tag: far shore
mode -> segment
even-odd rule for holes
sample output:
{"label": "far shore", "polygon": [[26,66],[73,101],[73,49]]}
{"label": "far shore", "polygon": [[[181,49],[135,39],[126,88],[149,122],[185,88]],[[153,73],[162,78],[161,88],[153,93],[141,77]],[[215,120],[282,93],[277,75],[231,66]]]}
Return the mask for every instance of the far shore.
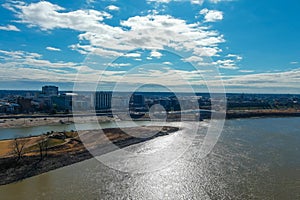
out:
{"label": "far shore", "polygon": [[[74,121],[73,116],[65,115],[67,116],[55,116],[51,115],[47,116],[33,116],[31,117],[26,115],[26,117],[18,115],[16,116],[9,116],[9,118],[4,118],[3,115],[1,120],[0,118],[0,128],[12,128],[27,127],[31,127],[47,125],[55,125],[66,124],[70,124],[74,123]],[[76,118],[76,123],[98,122],[107,122],[112,121],[115,119],[114,118],[107,116],[75,116]]]}
{"label": "far shore", "polygon": [[266,117],[300,117],[300,110],[290,109],[285,110],[269,109],[257,109],[255,110],[231,110],[227,111],[226,116],[227,119],[247,118],[253,118],[257,117],[261,118]]}
{"label": "far shore", "polygon": [[[0,116],[0,128],[16,128],[40,126],[47,125],[51,125],[70,124],[74,123],[74,118],[76,118],[76,123],[99,122],[106,122],[113,121],[116,119],[109,115],[95,116],[91,114],[75,114],[74,116],[71,114],[46,115],[41,115],[37,114],[33,115],[25,115],[19,114],[21,115],[12,115]],[[244,109],[246,110],[227,110],[226,115],[226,119],[248,118],[263,117],[300,117],[300,110],[292,109],[248,109],[250,110]],[[174,117],[169,121],[175,121],[180,119],[180,115]],[[133,119],[137,121],[140,120],[149,120],[149,117],[142,117],[139,119]],[[210,115],[205,114],[202,119],[210,119]]]}
{"label": "far shore", "polygon": [[[179,127],[159,126],[141,126],[143,127],[123,128],[124,129],[115,128],[103,129],[103,133],[97,130],[73,132],[57,132],[43,135],[16,139],[20,144],[24,144],[24,151],[20,159],[14,150],[16,146],[16,140],[4,140],[0,141],[0,185],[3,185],[23,180],[23,179],[38,175],[49,171],[89,159],[112,151],[159,137],[164,136],[179,130]],[[47,149],[40,150],[40,147],[42,143],[47,138]],[[82,137],[84,142],[84,145],[82,142]],[[93,151],[93,155],[89,153]]]}

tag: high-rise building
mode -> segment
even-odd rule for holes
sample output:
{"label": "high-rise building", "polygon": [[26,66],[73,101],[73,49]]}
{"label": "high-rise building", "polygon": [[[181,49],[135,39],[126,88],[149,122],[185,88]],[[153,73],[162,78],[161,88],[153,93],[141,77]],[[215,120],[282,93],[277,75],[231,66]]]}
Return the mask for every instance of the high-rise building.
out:
{"label": "high-rise building", "polygon": [[96,92],[95,95],[95,108],[96,110],[111,109],[112,93],[113,92]]}
{"label": "high-rise building", "polygon": [[42,94],[46,95],[44,96],[50,96],[48,97],[54,96],[58,96],[58,87],[54,86],[43,86],[42,89]]}

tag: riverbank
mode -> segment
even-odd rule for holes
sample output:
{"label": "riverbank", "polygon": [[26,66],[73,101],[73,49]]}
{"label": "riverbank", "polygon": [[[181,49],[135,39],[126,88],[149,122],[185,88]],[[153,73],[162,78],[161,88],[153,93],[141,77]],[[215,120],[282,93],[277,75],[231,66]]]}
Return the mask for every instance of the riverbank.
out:
{"label": "riverbank", "polygon": [[[116,119],[110,115],[105,116],[104,114],[100,116],[95,116],[91,114],[78,114],[74,115],[70,114],[60,114],[58,115],[14,115],[0,116],[0,128],[12,128],[33,127],[47,125],[73,124],[75,119],[76,123],[102,122],[106,122],[115,121]],[[234,110],[231,109],[226,111],[226,119],[248,118],[259,117],[300,117],[300,110],[296,109],[256,109]],[[180,113],[175,115],[169,115],[168,118],[169,121],[177,121],[181,119]],[[209,112],[203,112],[200,119],[210,119],[211,116]],[[149,120],[149,116],[139,118],[133,120],[137,121],[142,121]],[[193,122],[195,120],[195,116],[191,114],[190,118]]]}
{"label": "riverbank", "polygon": [[[0,128],[12,128],[27,127],[31,127],[47,125],[73,124],[74,123],[74,119],[72,115],[58,116],[54,116],[48,115],[50,116],[31,116],[33,117],[25,116],[12,116],[2,117],[0,120]],[[76,117],[76,123],[98,122],[107,122],[112,121],[115,119],[113,118],[108,116],[74,116],[75,117]]]}
{"label": "riverbank", "polygon": [[[145,127],[123,128],[124,129],[115,128],[103,129],[103,133],[99,132],[99,130],[88,131],[70,132],[52,133],[49,135],[44,135],[19,139],[17,140],[19,145],[24,143],[24,151],[19,160],[14,150],[16,146],[15,140],[6,140],[0,141],[0,185],[3,185],[15,182],[37,175],[59,168],[89,159],[96,155],[101,155],[117,149],[149,140],[157,137],[167,135],[180,129],[178,128],[165,126],[163,127],[155,126]],[[40,145],[47,137],[47,150],[40,151]],[[86,148],[93,151],[93,155],[92,156]],[[84,146],[80,139],[80,138],[84,138]],[[111,142],[115,145],[110,145]]]}
{"label": "riverbank", "polygon": [[248,118],[261,117],[300,117],[300,111],[298,110],[291,109],[287,110],[267,109],[262,109],[260,110],[231,110],[227,111],[226,115],[226,119]]}

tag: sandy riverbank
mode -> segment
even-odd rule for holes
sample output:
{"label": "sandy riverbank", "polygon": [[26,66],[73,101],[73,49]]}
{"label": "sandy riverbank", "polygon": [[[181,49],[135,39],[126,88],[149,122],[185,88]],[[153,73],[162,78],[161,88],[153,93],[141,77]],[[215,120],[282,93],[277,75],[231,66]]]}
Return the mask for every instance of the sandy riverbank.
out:
{"label": "sandy riverbank", "polygon": [[[103,129],[102,133],[98,130],[60,133],[57,135],[65,135],[65,137],[60,139],[51,137],[48,148],[47,155],[41,159],[40,153],[37,145],[45,138],[45,135],[20,139],[20,141],[25,143],[24,150],[24,154],[20,160],[18,161],[15,153],[13,153],[14,145],[14,140],[6,140],[0,141],[0,185],[8,184],[52,170],[78,162],[88,159],[93,157],[87,149],[91,150],[98,155],[104,154],[120,148],[146,141],[161,136],[167,135],[180,129],[176,127],[166,127],[152,126],[150,127],[145,127],[123,128],[122,130],[118,128]],[[84,146],[80,139],[80,138],[84,138]],[[115,145],[109,145],[110,142]]]}
{"label": "sandy riverbank", "polygon": [[[75,122],[72,115],[55,115],[57,116],[45,115],[46,116],[38,115],[27,116],[21,115],[17,115],[13,116],[0,116],[0,128],[8,128],[31,127],[48,125],[71,124]],[[227,110],[226,115],[226,119],[246,118],[257,117],[300,117],[300,110],[294,109],[250,109],[248,110]],[[116,120],[112,117],[108,116],[96,116],[82,115],[74,116],[76,119],[76,123],[100,122],[106,122]],[[180,115],[168,116],[169,121],[176,121],[180,120]],[[203,119],[210,119],[210,114],[202,115]],[[137,119],[133,120],[149,120],[148,116]],[[190,116],[191,120],[195,120],[193,116]]]}
{"label": "sandy riverbank", "polygon": [[[34,116],[30,118],[21,118],[16,116],[15,118],[6,118],[0,119],[0,128],[8,128],[27,127],[31,127],[47,125],[71,124],[75,122],[72,116],[70,117],[50,117],[52,116],[46,117],[38,117]],[[98,117],[90,116],[83,116],[81,117],[76,117],[76,123],[81,123],[94,122],[98,121],[99,122],[106,122],[115,120],[111,117],[105,116],[96,116]]]}

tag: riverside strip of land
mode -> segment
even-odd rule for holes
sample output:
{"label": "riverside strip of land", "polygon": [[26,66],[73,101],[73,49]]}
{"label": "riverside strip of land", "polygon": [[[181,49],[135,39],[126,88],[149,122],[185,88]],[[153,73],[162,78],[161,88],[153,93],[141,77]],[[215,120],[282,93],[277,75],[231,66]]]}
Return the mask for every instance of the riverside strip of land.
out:
{"label": "riverside strip of land", "polygon": [[[94,114],[76,115],[69,114],[47,115],[42,115],[38,114],[34,115],[25,115],[19,114],[21,115],[10,115],[0,116],[0,128],[28,127],[47,125],[51,125],[68,124],[74,123],[74,118],[76,118],[76,123],[97,122],[106,122],[116,120],[111,116],[94,116]],[[255,117],[300,117],[300,109],[256,109],[250,108],[248,109],[231,109],[227,110],[226,115],[226,119],[246,118]],[[181,115],[176,115],[172,116],[168,116],[172,122],[172,120],[180,119]],[[206,113],[203,116],[204,119],[209,119],[210,115]],[[142,120],[147,120],[149,119],[148,115],[140,118]]]}
{"label": "riverside strip of land", "polygon": [[[0,141],[0,185],[8,184],[52,170],[78,162],[91,158],[96,155],[101,155],[117,149],[149,140],[161,136],[167,135],[180,129],[176,127],[162,126],[144,126],[146,127],[122,128],[124,129],[115,128],[103,129],[103,131],[95,130],[91,131],[67,132],[54,132],[38,136],[32,137],[9,140],[4,140]],[[92,156],[87,148],[93,152]],[[84,144],[81,142],[83,137]],[[111,142],[115,145],[110,145]]]}
{"label": "riverside strip of land", "polygon": [[260,117],[300,117],[300,110],[296,109],[251,109],[247,110],[228,110],[226,114],[226,118],[229,119],[243,118]]}
{"label": "riverside strip of land", "polygon": [[[0,128],[5,128],[26,127],[30,127],[48,125],[52,125],[69,124],[74,123],[74,121],[73,115],[69,114],[61,115],[26,115],[22,114],[24,115],[12,115],[0,116]],[[74,116],[75,118],[76,116],[76,121],[77,123],[98,122],[107,122],[115,120],[111,117],[107,116],[95,116],[91,115],[84,115]]]}

